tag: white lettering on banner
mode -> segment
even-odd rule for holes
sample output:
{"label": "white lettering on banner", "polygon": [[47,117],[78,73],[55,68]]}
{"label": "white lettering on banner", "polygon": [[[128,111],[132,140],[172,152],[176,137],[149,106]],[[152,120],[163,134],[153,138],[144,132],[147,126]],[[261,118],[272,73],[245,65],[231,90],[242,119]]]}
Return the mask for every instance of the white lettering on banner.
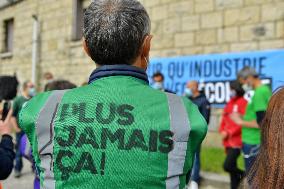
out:
{"label": "white lettering on banner", "polygon": [[[200,83],[199,90],[204,92],[208,100],[211,104],[223,104],[227,103],[230,99],[230,82],[232,81],[209,81],[211,82],[206,82]],[[271,79],[264,79],[263,78],[262,83],[267,85],[271,85],[272,81]],[[246,96],[247,99],[248,97],[248,101],[253,95],[253,93],[248,93]]]}
{"label": "white lettering on banner", "polygon": [[[258,51],[253,52],[231,53],[199,55],[174,57],[156,58],[151,59],[147,72],[149,77],[150,85],[152,85],[153,81],[152,77],[154,73],[161,72],[164,76],[164,87],[168,90],[178,94],[179,95],[183,95],[187,82],[195,80],[201,83],[205,82],[203,88],[211,103],[218,106],[227,103],[230,97],[229,81],[236,80],[238,72],[246,66],[253,67],[261,78],[265,78],[264,83],[269,85],[274,90],[283,85],[284,55],[284,49],[276,49],[278,50]],[[251,95],[247,95],[246,96],[251,97]]]}

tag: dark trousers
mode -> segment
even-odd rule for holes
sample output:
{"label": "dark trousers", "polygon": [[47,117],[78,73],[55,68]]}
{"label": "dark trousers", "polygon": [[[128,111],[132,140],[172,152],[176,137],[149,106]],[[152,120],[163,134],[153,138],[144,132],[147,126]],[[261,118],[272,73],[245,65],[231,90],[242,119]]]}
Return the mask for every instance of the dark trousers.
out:
{"label": "dark trousers", "polygon": [[22,168],[23,168],[23,164],[22,157],[20,150],[20,145],[21,139],[24,134],[24,132],[20,131],[22,132],[16,133],[16,149],[15,164],[15,170],[19,172],[21,172]]}
{"label": "dark trousers", "polygon": [[227,155],[224,164],[224,170],[230,174],[231,184],[231,189],[237,189],[239,185],[241,180],[242,180],[244,173],[244,171],[240,170],[237,166],[237,160],[241,152],[241,150],[237,148],[228,148],[226,149]]}
{"label": "dark trousers", "polygon": [[195,159],[193,165],[191,176],[191,180],[196,182],[199,183],[200,181],[200,166],[201,168],[200,161],[200,149],[201,147],[199,146],[195,154]]}
{"label": "dark trousers", "polygon": [[200,169],[201,165],[200,160],[200,154],[201,146],[199,146],[196,151],[195,156],[194,154],[194,159],[193,166],[191,172],[189,172],[186,176],[186,183],[189,183],[190,180],[198,183],[199,184],[201,179],[200,176]]}
{"label": "dark trousers", "polygon": [[255,161],[258,154],[259,153],[260,145],[252,145],[244,143],[243,145],[243,149],[242,149],[243,151],[245,163],[246,172],[248,173],[250,169]]}

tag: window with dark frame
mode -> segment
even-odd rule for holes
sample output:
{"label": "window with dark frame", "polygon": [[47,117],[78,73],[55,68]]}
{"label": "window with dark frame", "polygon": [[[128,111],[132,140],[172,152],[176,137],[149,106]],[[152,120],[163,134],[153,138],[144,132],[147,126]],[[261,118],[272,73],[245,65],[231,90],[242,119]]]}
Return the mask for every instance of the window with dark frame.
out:
{"label": "window with dark frame", "polygon": [[5,53],[9,52],[13,52],[13,48],[14,32],[14,20],[13,18],[11,19],[5,20],[4,23],[4,47],[3,52]]}
{"label": "window with dark frame", "polygon": [[83,21],[84,13],[86,9],[89,4],[89,0],[73,0],[73,19],[72,36],[72,40],[74,41],[81,40],[83,36]]}

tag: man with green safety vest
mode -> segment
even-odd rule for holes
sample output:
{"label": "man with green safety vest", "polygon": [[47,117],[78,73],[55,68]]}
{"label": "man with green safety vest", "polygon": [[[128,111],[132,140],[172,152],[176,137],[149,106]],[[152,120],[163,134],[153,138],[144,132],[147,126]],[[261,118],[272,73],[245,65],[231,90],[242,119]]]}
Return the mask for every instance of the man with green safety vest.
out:
{"label": "man with green safety vest", "polygon": [[47,189],[146,189],[181,189],[186,187],[186,174],[191,171],[195,151],[205,137],[207,130],[206,122],[194,104],[186,98],[152,89],[149,85],[146,71],[149,60],[150,43],[152,38],[150,34],[150,19],[144,7],[136,0],[96,0],[87,8],[84,18],[84,49],[96,64],[97,68],[91,75],[87,86],[70,90],[48,92],[38,95],[25,105],[20,114],[20,124],[30,140],[37,168],[40,174],[41,186]]}

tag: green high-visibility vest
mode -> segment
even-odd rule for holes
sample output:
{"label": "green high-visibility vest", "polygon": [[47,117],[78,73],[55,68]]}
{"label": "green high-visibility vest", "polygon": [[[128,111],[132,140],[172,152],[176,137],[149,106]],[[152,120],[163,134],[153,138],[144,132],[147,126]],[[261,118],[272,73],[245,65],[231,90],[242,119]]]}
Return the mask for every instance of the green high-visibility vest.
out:
{"label": "green high-visibility vest", "polygon": [[186,174],[190,172],[193,162],[195,149],[201,144],[207,131],[207,126],[205,121],[194,104],[186,98],[152,89],[145,81],[129,76],[112,76],[99,79],[86,86],[70,90],[47,92],[36,96],[25,105],[19,116],[21,128],[25,131],[32,146],[33,154],[40,175],[41,185],[44,189],[169,189],[183,189],[186,185]]}

